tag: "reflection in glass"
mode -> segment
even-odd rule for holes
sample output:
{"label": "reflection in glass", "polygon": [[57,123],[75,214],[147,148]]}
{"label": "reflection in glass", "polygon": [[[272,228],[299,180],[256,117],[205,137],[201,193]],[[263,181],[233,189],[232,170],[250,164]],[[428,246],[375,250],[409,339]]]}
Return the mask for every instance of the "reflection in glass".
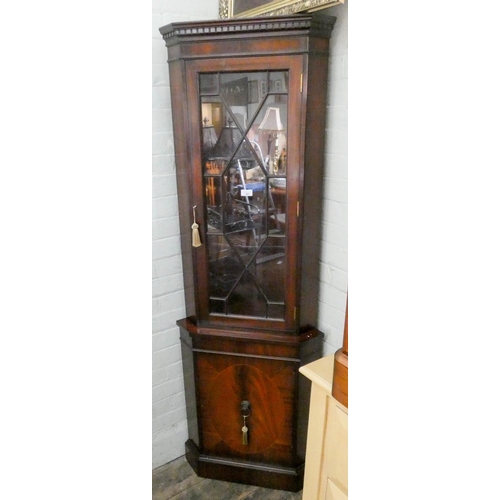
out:
{"label": "reflection in glass", "polygon": [[[270,159],[271,165],[272,173],[277,174],[278,172],[278,162],[280,154],[279,145],[279,139],[284,127],[281,121],[280,114],[280,109],[277,107],[267,107],[264,118],[259,126],[259,132],[268,136],[268,145],[267,154]],[[271,150],[271,145],[274,140],[275,143],[272,152]]]}
{"label": "reflection in glass", "polygon": [[[213,125],[204,125],[202,130],[203,134],[202,139],[203,142],[202,147],[202,153],[204,158],[212,156],[214,148],[217,142],[217,136]],[[204,122],[207,122],[209,120],[206,118],[204,118]]]}
{"label": "reflection in glass", "polygon": [[264,103],[255,120],[258,123],[256,139],[264,152],[266,169],[270,175],[286,175],[286,147],[287,139],[286,135],[287,123],[287,95],[268,95]]}
{"label": "reflection in glass", "polygon": [[210,281],[210,298],[226,299],[232,289],[241,277],[245,268],[238,258],[234,251],[223,236],[209,235],[209,249],[211,258],[209,263]]}
{"label": "reflection in glass", "polygon": [[253,273],[247,270],[242,276],[228,300],[228,308],[227,313],[232,315],[261,317],[267,317],[267,301],[258,284]]}
{"label": "reflection in glass", "polygon": [[286,154],[288,109],[287,105],[288,73],[284,71],[269,72],[200,74],[200,113],[206,216],[206,230],[208,246],[210,313],[215,314],[245,316],[276,319],[284,319],[285,310],[286,244],[286,182],[287,160]]}
{"label": "reflection in glass", "polygon": [[269,301],[275,303],[284,303],[285,295],[284,269],[285,265],[285,238],[267,238],[265,242],[260,249],[257,255],[255,262],[256,263],[254,272],[264,294]]}
{"label": "reflection in glass", "polygon": [[285,236],[286,226],[286,178],[277,178],[269,178],[269,187],[268,191],[269,199],[268,219],[269,231],[269,236]]}
{"label": "reflection in glass", "polygon": [[205,175],[205,193],[207,216],[207,232],[222,234],[222,219],[221,215],[222,205],[221,194],[222,190],[220,184],[221,184],[221,180],[220,176],[214,175]]}

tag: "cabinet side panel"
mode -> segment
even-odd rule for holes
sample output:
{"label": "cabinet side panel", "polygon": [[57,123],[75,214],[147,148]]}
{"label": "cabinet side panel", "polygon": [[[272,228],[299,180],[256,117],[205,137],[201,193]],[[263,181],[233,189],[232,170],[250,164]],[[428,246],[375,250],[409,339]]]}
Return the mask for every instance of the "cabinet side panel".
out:
{"label": "cabinet side panel", "polygon": [[182,357],[182,362],[184,381],[186,407],[188,426],[188,434],[190,439],[198,446],[200,445],[199,435],[197,403],[196,392],[194,354],[192,348],[192,342],[189,334],[185,329],[180,328],[181,349]]}
{"label": "cabinet side panel", "polygon": [[[296,438],[298,463],[304,463],[306,455],[306,447],[310,408],[311,382],[305,376],[298,376],[298,387],[297,408],[296,412],[297,416],[297,436]],[[322,357],[323,341],[324,335],[321,334],[302,343],[300,357],[300,365],[303,366],[317,360]]]}
{"label": "cabinet side panel", "polygon": [[303,219],[302,223],[303,231],[302,245],[301,288],[301,298],[300,321],[301,325],[315,325],[317,321],[319,286],[319,262],[321,246],[321,221],[324,163],[325,132],[326,120],[326,93],[328,62],[328,55],[311,55],[308,62],[307,77],[307,100],[305,154],[303,198],[301,210]]}
{"label": "cabinet side panel", "polygon": [[190,191],[191,183],[189,164],[189,152],[187,140],[186,106],[187,100],[186,89],[183,83],[185,69],[183,61],[170,61],[169,66],[172,112],[174,127],[174,141],[177,185],[179,216],[184,285],[186,308],[186,315],[190,316],[195,314],[195,282],[194,278],[191,239],[191,223],[190,216],[191,196]]}

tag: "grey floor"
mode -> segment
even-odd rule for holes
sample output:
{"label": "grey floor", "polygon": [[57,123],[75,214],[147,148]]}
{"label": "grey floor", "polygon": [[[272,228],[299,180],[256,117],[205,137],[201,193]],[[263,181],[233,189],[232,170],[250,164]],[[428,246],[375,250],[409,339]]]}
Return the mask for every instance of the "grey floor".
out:
{"label": "grey floor", "polygon": [[302,500],[302,492],[293,493],[282,491],[202,478],[198,477],[194,472],[183,456],[165,465],[154,470],[152,482],[153,486],[152,500],[201,500],[205,499],[214,500]]}

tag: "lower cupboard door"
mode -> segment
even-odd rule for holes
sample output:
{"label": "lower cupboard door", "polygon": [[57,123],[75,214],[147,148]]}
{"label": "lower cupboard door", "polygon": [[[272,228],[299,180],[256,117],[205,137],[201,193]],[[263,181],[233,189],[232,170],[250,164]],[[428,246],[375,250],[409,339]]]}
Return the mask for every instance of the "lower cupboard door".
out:
{"label": "lower cupboard door", "polygon": [[201,432],[201,447],[203,453],[224,457],[229,457],[290,466],[294,466],[294,399],[298,377],[298,364],[293,361],[257,358],[208,353],[197,353],[197,371]]}

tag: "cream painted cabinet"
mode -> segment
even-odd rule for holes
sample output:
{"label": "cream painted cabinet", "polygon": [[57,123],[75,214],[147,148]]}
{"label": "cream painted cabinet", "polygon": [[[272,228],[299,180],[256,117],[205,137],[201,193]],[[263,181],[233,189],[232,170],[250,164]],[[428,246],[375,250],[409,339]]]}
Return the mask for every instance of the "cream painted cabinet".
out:
{"label": "cream painted cabinet", "polygon": [[305,475],[303,493],[303,500],[343,500],[348,499],[347,444],[348,409],[332,396],[332,385],[335,355],[330,355],[300,368],[300,372],[312,381],[311,398],[305,467]]}

